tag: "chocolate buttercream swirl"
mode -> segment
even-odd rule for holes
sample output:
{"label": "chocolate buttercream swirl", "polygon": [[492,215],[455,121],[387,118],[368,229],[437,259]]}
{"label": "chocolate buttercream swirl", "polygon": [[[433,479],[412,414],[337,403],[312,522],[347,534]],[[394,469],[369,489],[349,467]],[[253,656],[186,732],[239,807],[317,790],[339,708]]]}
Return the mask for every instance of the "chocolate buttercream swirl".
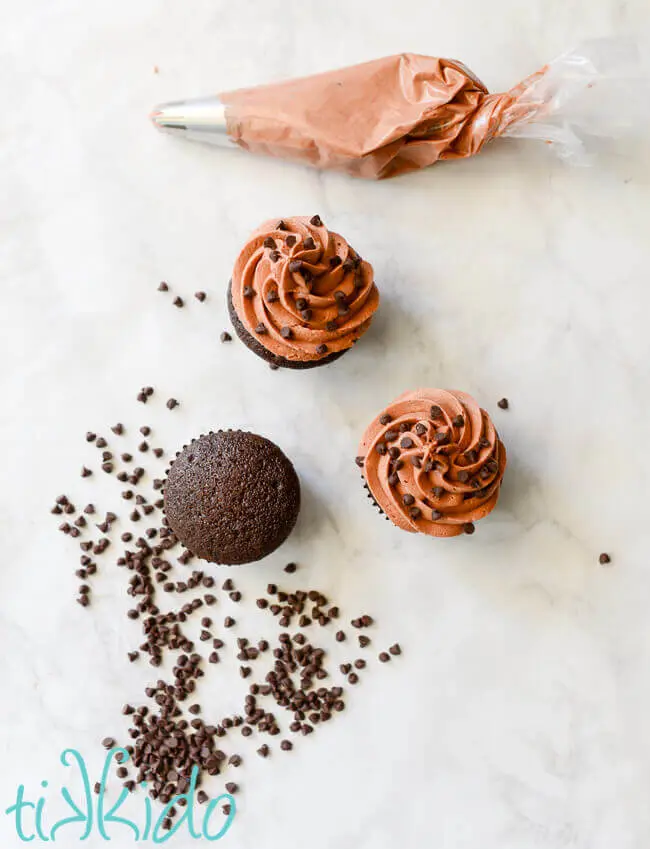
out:
{"label": "chocolate buttercream swirl", "polygon": [[452,390],[421,389],[401,395],[368,426],[361,442],[357,461],[362,467],[367,485],[377,504],[396,525],[408,531],[446,537],[472,532],[474,522],[488,515],[496,505],[506,464],[506,451],[488,414],[467,394]]}
{"label": "chocolate buttercream swirl", "polygon": [[245,328],[260,344],[278,356],[298,361],[318,360],[351,347],[366,330],[378,305],[379,297],[374,281],[372,265],[360,258],[343,237],[327,229],[318,216],[268,220],[253,234],[237,258],[233,272],[231,290],[234,309]]}

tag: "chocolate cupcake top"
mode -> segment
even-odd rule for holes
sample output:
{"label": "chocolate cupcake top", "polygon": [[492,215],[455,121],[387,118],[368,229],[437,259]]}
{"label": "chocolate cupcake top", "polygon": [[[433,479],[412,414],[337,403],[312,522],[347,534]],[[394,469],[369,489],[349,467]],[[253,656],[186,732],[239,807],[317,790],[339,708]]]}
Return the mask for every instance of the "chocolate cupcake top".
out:
{"label": "chocolate cupcake top", "polygon": [[506,464],[506,451],[488,414],[467,394],[455,390],[421,389],[400,395],[368,427],[361,442],[357,462],[362,468],[367,485],[378,505],[397,526],[411,532],[420,532],[441,538],[474,531],[474,522],[489,514],[496,504]]}
{"label": "chocolate cupcake top", "polygon": [[254,232],[237,259],[233,272],[231,287],[233,306],[245,329],[272,353],[289,360],[318,360],[351,347],[367,328],[379,302],[379,295],[374,283],[372,266],[360,258],[341,235],[328,230],[318,216],[269,220]]}
{"label": "chocolate cupcake top", "polygon": [[255,434],[241,431],[217,431],[194,440],[181,451],[171,465],[164,487],[164,508],[168,523],[178,538],[193,554],[212,562],[231,565],[255,561],[271,553],[285,540],[295,525],[300,506],[300,484],[292,463],[274,442]]}

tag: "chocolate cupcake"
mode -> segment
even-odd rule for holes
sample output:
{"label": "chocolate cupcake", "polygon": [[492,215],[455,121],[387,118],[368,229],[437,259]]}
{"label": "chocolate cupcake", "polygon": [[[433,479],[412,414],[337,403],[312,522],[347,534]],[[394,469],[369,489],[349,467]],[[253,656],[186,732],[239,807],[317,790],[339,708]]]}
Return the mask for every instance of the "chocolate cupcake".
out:
{"label": "chocolate cupcake", "polygon": [[299,217],[268,221],[255,231],[237,258],[228,290],[229,313],[237,335],[255,353],[271,364],[280,367],[301,369],[324,365],[342,356],[367,330],[379,302],[379,294],[374,282],[372,265],[360,258],[343,237],[328,230],[317,214],[311,218]]}
{"label": "chocolate cupcake", "polygon": [[447,537],[474,532],[474,523],[489,514],[496,505],[506,464],[506,451],[488,414],[467,394],[452,390],[421,389],[400,395],[368,427],[360,443],[357,464],[362,468],[367,487],[377,505],[395,525],[409,532],[417,532],[439,537]]}
{"label": "chocolate cupcake", "polygon": [[164,487],[164,509],[169,525],[178,538],[193,554],[214,563],[234,565],[256,561],[271,553],[284,542],[294,527],[300,509],[300,484],[293,465],[280,449],[269,440],[252,433],[228,430],[208,434],[194,440],[179,453],[170,468]]}

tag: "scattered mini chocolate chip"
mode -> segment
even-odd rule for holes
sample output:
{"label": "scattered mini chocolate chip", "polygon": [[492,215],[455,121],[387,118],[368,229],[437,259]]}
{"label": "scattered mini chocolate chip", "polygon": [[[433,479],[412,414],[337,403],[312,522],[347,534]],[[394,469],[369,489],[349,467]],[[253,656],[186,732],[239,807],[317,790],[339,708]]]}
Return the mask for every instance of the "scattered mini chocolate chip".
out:
{"label": "scattered mini chocolate chip", "polygon": [[365,648],[369,645],[371,641],[370,638],[365,635],[359,635],[358,640],[360,647]]}
{"label": "scattered mini chocolate chip", "polygon": [[504,397],[497,402],[497,405],[500,409],[505,410],[509,408],[509,403],[508,399]]}
{"label": "scattered mini chocolate chip", "polygon": [[161,281],[158,287],[158,291],[165,292],[166,292],[170,289],[168,285],[165,281]]}
{"label": "scattered mini chocolate chip", "polygon": [[166,407],[170,410],[174,409],[175,408],[179,405],[179,403],[176,399],[172,398],[170,398],[166,403]]}
{"label": "scattered mini chocolate chip", "polygon": [[95,433],[88,431],[90,432],[87,432],[85,437],[87,442],[92,442],[96,439],[96,435]]}
{"label": "scattered mini chocolate chip", "polygon": [[203,291],[198,291],[194,293],[194,297],[201,303],[205,301],[207,296],[205,292]]}
{"label": "scattered mini chocolate chip", "polygon": [[224,331],[220,334],[220,340],[223,344],[224,343],[232,341],[232,337],[228,332]]}
{"label": "scattered mini chocolate chip", "polygon": [[106,440],[102,437],[98,437],[95,443],[98,448],[105,448],[108,444]]}
{"label": "scattered mini chocolate chip", "polygon": [[81,472],[81,477],[88,477],[92,475],[92,470],[84,466],[83,465]]}
{"label": "scattered mini chocolate chip", "polygon": [[475,531],[475,526],[473,523],[469,522],[464,524],[463,525],[463,532],[466,534],[470,535],[474,533]]}
{"label": "scattered mini chocolate chip", "polygon": [[389,653],[392,655],[397,656],[401,654],[401,648],[399,644],[395,642],[389,649]]}
{"label": "scattered mini chocolate chip", "polygon": [[319,227],[323,226],[323,222],[318,214],[316,214],[310,219],[310,223],[314,226]]}
{"label": "scattered mini chocolate chip", "polygon": [[314,240],[311,236],[309,236],[304,239],[303,246],[304,250],[313,250],[316,246],[316,244]]}
{"label": "scattered mini chocolate chip", "polygon": [[292,337],[293,333],[292,329],[288,326],[283,326],[282,328],[281,326],[280,334],[284,339],[288,339]]}
{"label": "scattered mini chocolate chip", "polygon": [[381,652],[378,656],[379,661],[383,663],[390,661],[390,655],[386,652]]}
{"label": "scattered mini chocolate chip", "polygon": [[315,350],[318,355],[323,355],[327,353],[329,349],[328,350],[328,346],[324,343],[322,343],[318,345],[317,346]]}
{"label": "scattered mini chocolate chip", "polygon": [[179,308],[181,308],[184,306],[184,302],[182,298],[178,296],[173,300],[173,305]]}
{"label": "scattered mini chocolate chip", "polygon": [[601,553],[599,557],[599,562],[601,565],[605,565],[610,563],[611,562],[611,558],[609,554],[607,553]]}

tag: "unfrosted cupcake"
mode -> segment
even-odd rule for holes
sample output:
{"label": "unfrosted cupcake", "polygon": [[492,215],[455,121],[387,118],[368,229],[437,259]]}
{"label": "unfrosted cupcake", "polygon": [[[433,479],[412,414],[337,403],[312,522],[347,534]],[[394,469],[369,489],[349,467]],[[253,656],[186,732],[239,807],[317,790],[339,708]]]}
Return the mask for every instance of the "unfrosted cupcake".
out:
{"label": "unfrosted cupcake", "polygon": [[481,408],[471,396],[455,390],[420,389],[399,395],[366,429],[358,451],[357,464],[362,468],[367,487],[377,505],[395,525],[409,532],[417,532],[439,537],[447,537],[474,532],[474,523],[488,515],[496,505],[506,464],[506,451],[487,412]]}
{"label": "unfrosted cupcake", "polygon": [[209,433],[193,440],[178,453],[170,468],[164,486],[164,510],[169,525],[181,542],[195,555],[213,563],[233,565],[252,562],[267,556],[282,544],[292,531],[300,510],[300,483],[292,463],[276,444],[263,437],[249,432],[228,430]]}
{"label": "unfrosted cupcake", "polygon": [[236,261],[228,292],[229,312],[235,331],[248,348],[271,364],[280,367],[301,369],[324,365],[342,356],[367,330],[379,302],[379,293],[375,285],[372,266],[360,258],[343,237],[327,228],[316,214],[312,218],[298,217],[268,220],[252,234]]}

